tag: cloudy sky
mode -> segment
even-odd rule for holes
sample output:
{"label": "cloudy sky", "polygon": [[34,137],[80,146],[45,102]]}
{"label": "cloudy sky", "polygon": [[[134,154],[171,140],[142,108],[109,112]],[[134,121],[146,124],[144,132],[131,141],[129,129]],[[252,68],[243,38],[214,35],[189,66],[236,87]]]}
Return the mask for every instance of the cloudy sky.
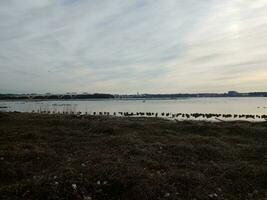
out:
{"label": "cloudy sky", "polygon": [[0,93],[9,92],[73,92],[142,93],[212,92],[222,92],[230,90],[247,91],[267,91],[267,0],[100,0],[0,0]]}

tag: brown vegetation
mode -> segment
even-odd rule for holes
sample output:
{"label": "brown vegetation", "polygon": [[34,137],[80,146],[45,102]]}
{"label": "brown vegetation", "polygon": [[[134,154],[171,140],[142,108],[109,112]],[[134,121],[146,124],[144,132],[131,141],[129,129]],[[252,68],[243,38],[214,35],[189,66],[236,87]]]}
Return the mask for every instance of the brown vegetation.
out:
{"label": "brown vegetation", "polygon": [[11,113],[0,113],[0,199],[49,199],[120,200],[195,199],[267,199],[267,123],[231,122],[212,123],[191,121],[177,122],[153,118],[94,117],[90,116],[79,118],[67,115],[50,115]]}

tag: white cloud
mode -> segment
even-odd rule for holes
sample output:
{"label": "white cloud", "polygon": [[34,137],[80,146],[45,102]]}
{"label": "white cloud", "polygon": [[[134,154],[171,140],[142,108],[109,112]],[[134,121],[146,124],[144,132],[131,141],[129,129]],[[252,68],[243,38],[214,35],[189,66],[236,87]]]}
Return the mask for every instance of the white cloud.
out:
{"label": "white cloud", "polygon": [[143,1],[117,0],[90,1],[80,0],[24,0],[0,1],[0,91],[23,92],[54,92],[79,91],[120,93],[143,92],[177,92],[226,91],[232,89],[243,91],[267,90],[267,82],[262,74],[266,72],[267,36],[267,0],[227,0],[223,1],[217,0],[200,1],[196,0]]}

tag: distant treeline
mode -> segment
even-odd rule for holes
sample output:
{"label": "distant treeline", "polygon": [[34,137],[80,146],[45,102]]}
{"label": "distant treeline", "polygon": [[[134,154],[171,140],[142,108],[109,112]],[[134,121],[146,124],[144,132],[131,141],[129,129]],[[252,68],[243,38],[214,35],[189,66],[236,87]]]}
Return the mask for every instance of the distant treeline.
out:
{"label": "distant treeline", "polygon": [[183,93],[179,94],[153,94],[135,95],[131,95],[132,98],[188,98],[207,97],[267,97],[267,92],[258,92],[244,93],[240,93],[231,92],[227,93],[198,93],[192,94],[188,93],[188,94]]}
{"label": "distant treeline", "polygon": [[227,93],[198,93],[192,94],[188,93],[188,94],[184,93],[176,94],[153,94],[131,95],[121,95],[103,94],[99,93],[93,94],[68,94],[64,95],[46,94],[45,95],[37,94],[31,95],[33,94],[0,94],[0,100],[32,100],[30,99],[37,100],[58,100],[79,99],[114,99],[112,98],[121,99],[129,99],[133,98],[142,99],[149,98],[151,99],[156,98],[154,99],[163,98],[187,98],[208,97],[267,97],[267,92],[256,92],[244,93],[240,93],[233,91],[231,91]]}
{"label": "distant treeline", "polygon": [[114,96],[110,94],[101,94],[95,93],[97,94],[86,94],[68,95],[69,94],[63,95],[29,95],[23,94],[25,95],[9,94],[0,94],[0,99],[3,100],[26,100],[30,99],[41,100],[58,100],[63,99],[61,100],[76,99],[89,99],[114,98]]}

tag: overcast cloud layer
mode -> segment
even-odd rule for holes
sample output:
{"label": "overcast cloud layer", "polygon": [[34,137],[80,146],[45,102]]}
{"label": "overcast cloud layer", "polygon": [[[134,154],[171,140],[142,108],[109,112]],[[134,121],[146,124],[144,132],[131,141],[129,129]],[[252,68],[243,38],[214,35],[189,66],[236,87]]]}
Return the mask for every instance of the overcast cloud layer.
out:
{"label": "overcast cloud layer", "polygon": [[222,92],[230,90],[247,91],[267,91],[267,0],[142,0],[0,0],[0,92],[54,92],[58,93],[71,91],[80,92],[133,93],[139,92],[144,93],[212,92]]}

